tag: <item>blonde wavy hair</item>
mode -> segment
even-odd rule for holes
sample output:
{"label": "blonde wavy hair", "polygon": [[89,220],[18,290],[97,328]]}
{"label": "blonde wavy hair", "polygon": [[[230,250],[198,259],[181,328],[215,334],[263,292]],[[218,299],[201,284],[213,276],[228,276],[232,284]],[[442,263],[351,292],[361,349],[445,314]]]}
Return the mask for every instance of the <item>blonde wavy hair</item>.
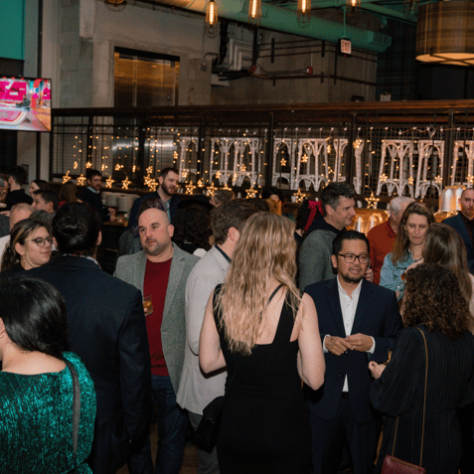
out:
{"label": "blonde wavy hair", "polygon": [[269,283],[273,277],[288,290],[290,304],[295,317],[301,300],[301,295],[294,282],[297,269],[296,262],[296,246],[294,235],[295,225],[288,218],[269,213],[256,213],[249,218],[242,229],[241,234],[233,253],[232,260],[227,277],[220,293],[217,298],[217,309],[220,314],[219,324],[224,330],[231,351],[250,355],[262,330],[263,313],[268,303]]}

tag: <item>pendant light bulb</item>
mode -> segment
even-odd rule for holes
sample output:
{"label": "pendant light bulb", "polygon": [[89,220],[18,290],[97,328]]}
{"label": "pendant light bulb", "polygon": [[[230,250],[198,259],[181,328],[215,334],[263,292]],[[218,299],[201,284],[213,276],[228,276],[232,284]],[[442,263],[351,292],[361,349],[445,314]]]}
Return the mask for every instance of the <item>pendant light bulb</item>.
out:
{"label": "pendant light bulb", "polygon": [[206,34],[209,38],[213,38],[217,36],[218,30],[218,20],[217,9],[216,5],[215,0],[209,0],[206,9]]}
{"label": "pendant light bulb", "polygon": [[249,23],[253,24],[257,26],[260,26],[261,22],[262,12],[262,7],[261,0],[249,0],[249,4],[248,19]]}
{"label": "pendant light bulb", "polygon": [[347,13],[349,16],[353,16],[358,15],[360,8],[361,4],[361,0],[347,0],[346,4],[347,6]]}
{"label": "pendant light bulb", "polygon": [[299,21],[302,26],[306,26],[309,21],[311,17],[311,0],[298,0],[297,7],[297,17]]}

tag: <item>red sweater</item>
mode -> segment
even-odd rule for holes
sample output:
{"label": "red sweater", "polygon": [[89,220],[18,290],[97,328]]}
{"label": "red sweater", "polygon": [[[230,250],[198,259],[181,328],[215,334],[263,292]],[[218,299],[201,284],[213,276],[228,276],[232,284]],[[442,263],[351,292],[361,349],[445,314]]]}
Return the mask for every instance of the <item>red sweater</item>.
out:
{"label": "red sweater", "polygon": [[394,243],[396,239],[396,234],[390,225],[389,220],[388,220],[370,229],[368,235],[368,239],[370,243],[371,267],[374,273],[373,283],[380,284],[380,273],[386,255],[391,252]]}
{"label": "red sweater", "polygon": [[155,263],[147,260],[145,273],[143,294],[150,294],[152,298],[153,313],[146,317],[146,324],[151,362],[151,373],[154,375],[165,376],[169,376],[169,374],[163,352],[161,333],[161,328],[166,294],[171,264],[171,257],[168,261]]}

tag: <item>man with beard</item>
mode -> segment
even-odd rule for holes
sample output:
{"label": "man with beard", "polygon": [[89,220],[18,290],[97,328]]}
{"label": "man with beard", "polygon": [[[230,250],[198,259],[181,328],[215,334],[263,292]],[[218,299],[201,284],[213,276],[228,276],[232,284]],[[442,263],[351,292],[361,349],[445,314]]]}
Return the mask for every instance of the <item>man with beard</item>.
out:
{"label": "man with beard", "polygon": [[158,179],[159,186],[155,192],[136,199],[131,209],[128,224],[129,229],[134,228],[137,224],[138,212],[142,203],[145,199],[153,197],[160,199],[163,205],[164,209],[168,216],[169,221],[172,223],[178,208],[178,204],[181,199],[177,196],[174,195],[178,187],[179,171],[175,168],[169,167],[162,170]]}
{"label": "man with beard", "polygon": [[463,191],[459,200],[461,210],[458,214],[443,221],[443,224],[447,224],[453,228],[458,232],[464,243],[467,253],[468,266],[470,274],[474,274],[474,189],[470,188]]}
{"label": "man with beard", "polygon": [[384,362],[388,360],[388,351],[392,351],[397,338],[403,327],[398,308],[395,293],[364,279],[364,274],[370,262],[370,246],[365,235],[354,230],[338,234],[334,239],[331,258],[333,267],[337,270],[336,278],[310,285],[305,290],[313,299],[316,305],[326,364],[325,384],[316,392],[306,387],[307,402],[311,418],[313,453],[313,473],[318,474],[336,474],[344,445],[347,440],[352,457],[354,474],[367,474],[373,471],[378,431],[370,401],[369,392],[372,381],[368,368],[369,361]]}
{"label": "man with beard", "polygon": [[87,169],[86,176],[87,187],[79,197],[79,200],[87,204],[96,211],[101,221],[105,222],[109,221],[113,223],[116,219],[116,212],[114,208],[108,208],[103,205],[100,194],[102,185],[102,175],[100,171],[92,169]]}
{"label": "man with beard", "polygon": [[133,453],[129,462],[129,473],[178,474],[182,463],[188,419],[186,413],[177,404],[176,399],[183,367],[186,339],[185,304],[185,290],[188,277],[192,269],[200,259],[183,251],[171,241],[174,229],[160,200],[156,198],[148,198],[143,201],[138,212],[138,230],[143,251],[119,257],[114,275],[141,290],[149,305],[146,310],[146,325],[150,350],[152,398],[153,405],[158,404],[158,447],[155,470],[153,466],[148,432],[142,441],[132,446]]}

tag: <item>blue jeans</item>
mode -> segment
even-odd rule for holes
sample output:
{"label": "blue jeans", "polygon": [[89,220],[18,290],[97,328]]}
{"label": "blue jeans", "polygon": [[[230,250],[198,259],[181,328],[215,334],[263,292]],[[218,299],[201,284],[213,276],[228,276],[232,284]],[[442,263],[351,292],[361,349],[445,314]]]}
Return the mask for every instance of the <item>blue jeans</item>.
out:
{"label": "blue jeans", "polygon": [[176,404],[176,396],[169,377],[151,375],[152,395],[152,407],[158,406],[158,448],[154,471],[153,466],[149,436],[149,426],[143,439],[132,446],[132,454],[128,463],[129,474],[179,474],[184,454],[185,442],[188,420],[186,413]]}

